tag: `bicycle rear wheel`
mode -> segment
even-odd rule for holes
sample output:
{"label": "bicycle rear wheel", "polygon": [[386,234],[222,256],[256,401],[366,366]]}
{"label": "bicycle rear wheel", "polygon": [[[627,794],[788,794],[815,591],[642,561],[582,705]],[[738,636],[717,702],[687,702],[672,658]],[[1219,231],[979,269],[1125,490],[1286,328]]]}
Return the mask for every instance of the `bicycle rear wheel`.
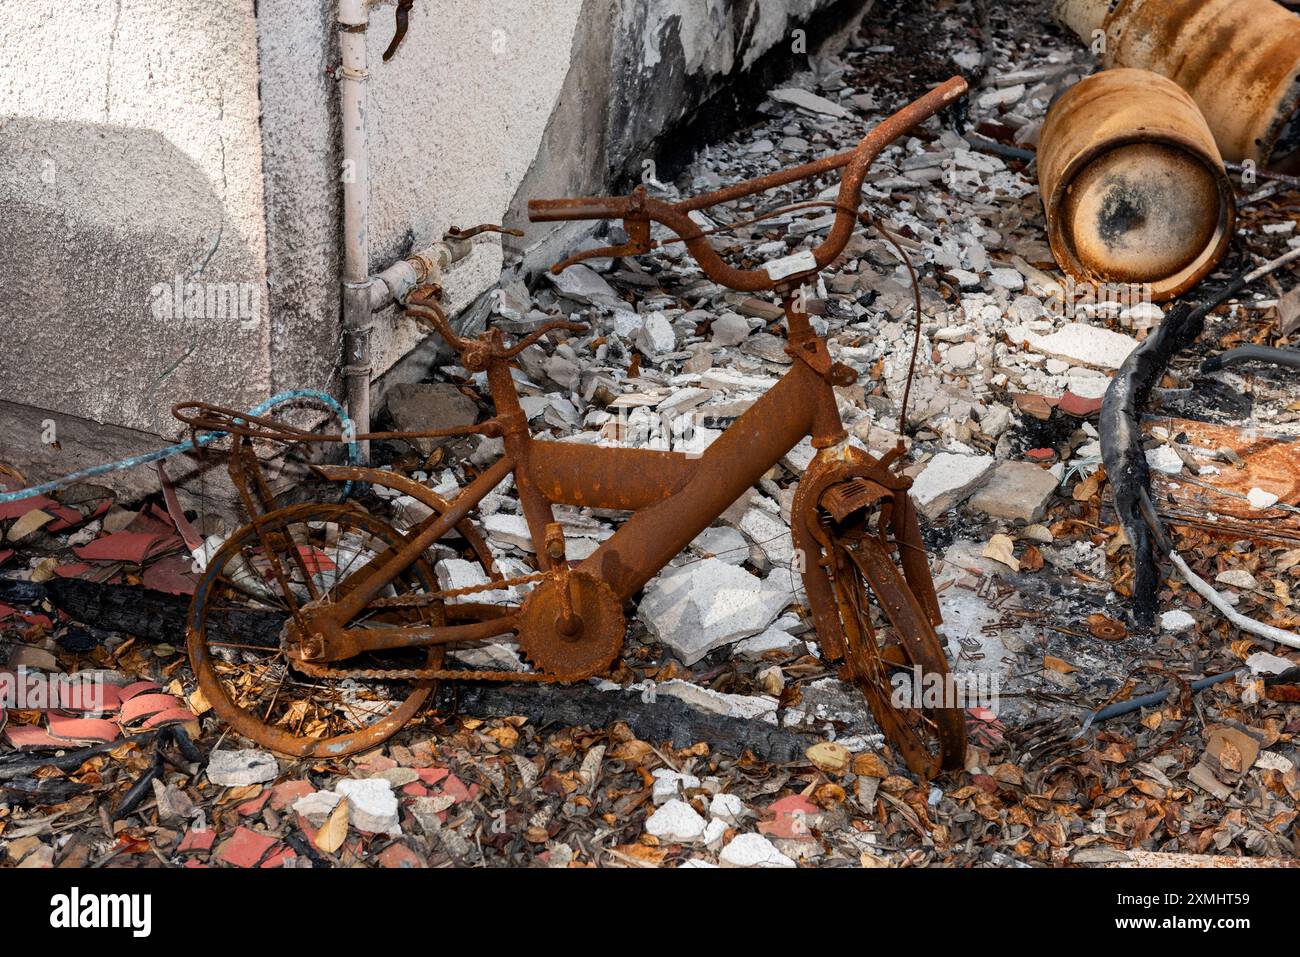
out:
{"label": "bicycle rear wheel", "polygon": [[[284,650],[283,631],[307,601],[338,601],[355,583],[359,569],[403,543],[403,536],[382,520],[353,505],[306,504],[277,510],[236,531],[212,558],[196,590],[189,614],[188,653],[200,690],[218,716],[239,733],[276,752],[299,757],[340,757],[374,747],[400,729],[425,703],[436,686],[432,681],[362,680],[345,675],[344,670],[391,670],[441,667],[444,651],[439,647],[373,652],[339,664],[339,677],[303,674]],[[368,611],[355,622],[377,627],[443,623],[443,605],[436,601],[425,605]],[[438,592],[437,576],[427,561],[420,560],[402,572],[381,594],[388,596]]]}

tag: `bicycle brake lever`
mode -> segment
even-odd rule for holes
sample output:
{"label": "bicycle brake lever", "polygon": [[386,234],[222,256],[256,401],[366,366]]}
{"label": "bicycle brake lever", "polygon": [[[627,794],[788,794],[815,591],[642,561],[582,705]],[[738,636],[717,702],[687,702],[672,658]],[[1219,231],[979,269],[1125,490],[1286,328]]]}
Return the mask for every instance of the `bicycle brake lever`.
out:
{"label": "bicycle brake lever", "polygon": [[625,244],[585,250],[567,258],[551,267],[552,274],[558,275],[570,266],[586,260],[601,258],[616,258],[627,256],[643,255],[651,251],[655,245],[650,239],[650,226],[648,220],[624,220],[624,226],[629,236],[629,242]]}
{"label": "bicycle brake lever", "polygon": [[393,57],[407,32],[409,23],[409,12],[414,4],[414,0],[398,0],[395,16],[395,33],[388,47],[382,55],[382,61],[387,62]]}

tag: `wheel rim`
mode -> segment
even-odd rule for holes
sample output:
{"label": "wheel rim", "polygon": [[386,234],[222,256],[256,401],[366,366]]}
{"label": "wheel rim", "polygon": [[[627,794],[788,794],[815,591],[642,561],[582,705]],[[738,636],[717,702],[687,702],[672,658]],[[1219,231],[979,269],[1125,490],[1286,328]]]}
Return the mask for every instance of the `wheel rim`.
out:
{"label": "wheel rim", "polygon": [[[353,682],[349,679],[315,678],[295,672],[278,643],[274,649],[230,641],[218,620],[236,611],[251,615],[277,616],[286,622],[305,600],[328,600],[346,590],[339,584],[378,553],[403,541],[401,534],[383,521],[355,507],[308,505],[285,508],[262,517],[262,537],[250,526],[241,527],[214,556],[198,586],[191,609],[188,649],[199,687],[218,715],[239,733],[275,751],[299,757],[339,757],[372,747],[389,737],[413,717],[434,690],[434,682]],[[442,648],[368,654],[378,660],[341,663],[350,667],[439,667]],[[438,590],[431,567],[423,559],[402,573],[390,588],[390,595]],[[402,612],[407,621],[441,621],[440,604]],[[271,554],[280,560],[282,576],[272,574]],[[269,554],[263,540],[275,541]],[[291,598],[283,595],[287,582]]]}

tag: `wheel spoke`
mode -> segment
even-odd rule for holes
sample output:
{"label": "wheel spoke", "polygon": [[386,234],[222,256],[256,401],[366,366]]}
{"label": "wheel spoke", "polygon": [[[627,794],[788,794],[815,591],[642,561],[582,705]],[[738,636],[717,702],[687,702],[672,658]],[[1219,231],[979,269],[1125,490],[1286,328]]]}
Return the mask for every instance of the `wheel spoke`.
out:
{"label": "wheel spoke", "polygon": [[[322,741],[330,741],[329,755],[338,756],[375,745],[374,724],[398,712],[408,717],[432,694],[431,682],[350,679],[349,670],[406,670],[441,666],[445,647],[403,648],[368,653],[355,660],[334,662],[325,667],[339,675],[315,676],[300,670],[282,648],[253,645],[215,625],[222,617],[244,612],[302,622],[302,605],[308,600],[329,605],[356,586],[356,579],[374,573],[406,543],[403,535],[374,515],[349,505],[292,506],[262,515],[257,525],[241,527],[215,555],[197,590],[196,628],[190,637],[192,662],[205,674],[214,711],[228,722],[233,719],[259,743],[298,754],[324,753]],[[348,625],[397,628],[442,618],[436,598],[419,609],[366,609]],[[388,583],[381,594],[403,596],[438,591],[437,579],[426,559],[421,559]],[[480,559],[487,573],[491,556]]]}

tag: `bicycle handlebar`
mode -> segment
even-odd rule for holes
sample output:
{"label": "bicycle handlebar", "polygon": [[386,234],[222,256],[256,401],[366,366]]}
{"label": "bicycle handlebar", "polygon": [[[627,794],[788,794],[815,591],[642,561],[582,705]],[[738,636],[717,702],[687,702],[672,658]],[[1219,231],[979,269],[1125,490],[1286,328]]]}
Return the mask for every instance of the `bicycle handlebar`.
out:
{"label": "bicycle handlebar", "polygon": [[[964,95],[968,88],[965,79],[956,75],[882,121],[866,134],[855,149],[672,204],[649,197],[641,186],[629,197],[593,197],[529,201],[529,220],[536,222],[614,219],[624,219],[634,239],[633,224],[643,224],[641,235],[647,238],[646,227],[651,219],[675,231],[709,278],[738,291],[754,292],[771,290],[783,280],[821,270],[840,255],[851,236],[861,198],[861,188],[871,164],[887,145]],[[688,214],[837,169],[844,169],[836,202],[835,222],[828,236],[819,246],[773,262],[760,269],[737,269],[723,261]],[[622,248],[616,247],[609,252],[626,255],[649,251],[648,242]]]}

